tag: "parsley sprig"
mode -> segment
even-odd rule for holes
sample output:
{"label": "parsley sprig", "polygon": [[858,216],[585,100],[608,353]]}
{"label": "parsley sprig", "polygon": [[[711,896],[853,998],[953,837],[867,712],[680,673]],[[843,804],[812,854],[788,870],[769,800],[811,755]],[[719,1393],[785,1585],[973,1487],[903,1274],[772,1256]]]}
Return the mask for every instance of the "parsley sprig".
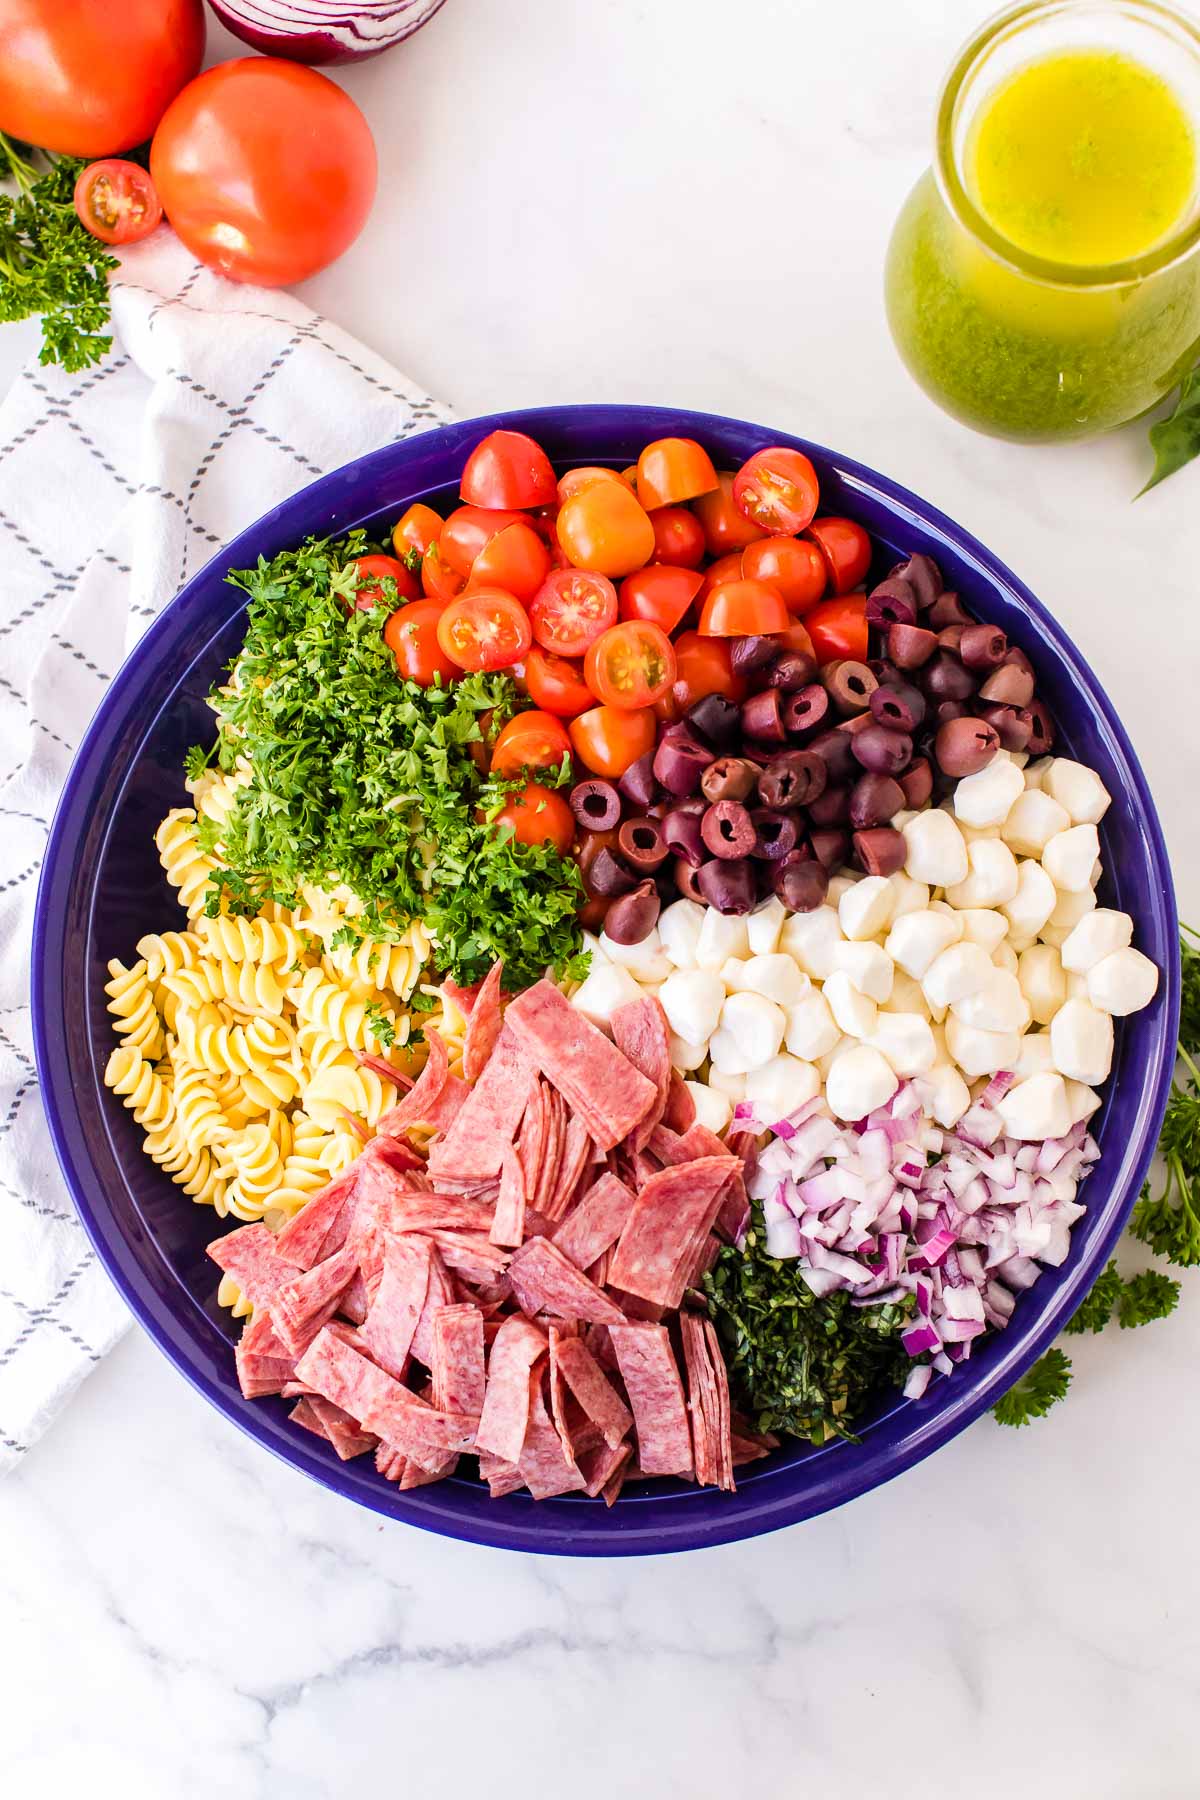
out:
{"label": "parsley sprig", "polygon": [[1055,1404],[1065,1396],[1072,1380],[1070,1359],[1059,1348],[1051,1348],[1002,1396],[993,1409],[997,1422],[1013,1427],[1021,1427],[1042,1416]]}
{"label": "parsley sprig", "polygon": [[0,180],[16,190],[0,194],[0,324],[41,314],[43,340],[39,358],[43,364],[59,363],[72,374],[100,361],[110,348],[108,278],[119,262],[81,225],[73,206],[74,185],[85,160],[39,152],[0,134]]}

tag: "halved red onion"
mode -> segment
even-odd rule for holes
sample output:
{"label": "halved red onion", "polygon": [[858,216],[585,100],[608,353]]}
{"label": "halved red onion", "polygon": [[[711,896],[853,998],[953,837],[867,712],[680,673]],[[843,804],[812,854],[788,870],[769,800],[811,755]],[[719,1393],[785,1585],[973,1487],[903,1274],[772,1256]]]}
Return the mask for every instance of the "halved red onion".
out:
{"label": "halved red onion", "polygon": [[265,54],[314,65],[324,65],[362,60],[380,54],[414,33],[438,11],[444,0],[349,0],[210,0],[214,13],[235,36]]}

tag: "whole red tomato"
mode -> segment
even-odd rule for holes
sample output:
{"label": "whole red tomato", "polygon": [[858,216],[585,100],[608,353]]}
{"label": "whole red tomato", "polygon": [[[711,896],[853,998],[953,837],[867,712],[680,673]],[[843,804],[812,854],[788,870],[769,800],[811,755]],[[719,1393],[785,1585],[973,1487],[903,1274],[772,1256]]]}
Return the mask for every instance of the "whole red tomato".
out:
{"label": "whole red tomato", "polygon": [[151,152],[151,171],[163,208],[180,238],[199,260],[232,279],[279,287],[303,280],[337,259],[359,235],[376,193],[377,158],[369,127],[359,108],[342,89],[313,69],[277,59],[252,56],[213,67],[190,84],[169,107],[155,135]]}
{"label": "whole red tomato", "polygon": [[0,0],[0,132],[52,151],[90,158],[115,155],[147,140],[175,95],[199,71],[206,39],[203,0],[121,0],[117,7],[95,4],[93,0]]}

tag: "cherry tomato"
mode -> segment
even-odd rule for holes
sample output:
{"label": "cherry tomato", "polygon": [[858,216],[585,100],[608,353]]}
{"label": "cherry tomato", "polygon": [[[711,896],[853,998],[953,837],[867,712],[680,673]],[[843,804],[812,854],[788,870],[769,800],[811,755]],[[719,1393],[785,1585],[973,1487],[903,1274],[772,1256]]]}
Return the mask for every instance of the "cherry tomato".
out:
{"label": "cherry tomato", "polygon": [[523,658],[531,645],[531,633],[527,612],[514,597],[498,588],[481,588],[466,592],[447,605],[438,623],[438,641],[444,653],[462,669],[470,671],[492,670],[509,667]]}
{"label": "cherry tomato", "polygon": [[826,566],[834,594],[846,594],[862,582],[870,565],[872,551],[870,538],[864,529],[851,519],[835,516],[826,516],[813,519],[806,535],[816,546]]}
{"label": "cherry tomato", "polygon": [[723,637],[773,634],[785,630],[789,622],[789,614],[779,590],[765,581],[743,579],[723,584],[713,589],[704,603],[699,626],[701,635]]}
{"label": "cherry tomato", "polygon": [[557,768],[570,752],[570,742],[566,729],[559,719],[544,711],[532,710],[515,715],[503,726],[494,743],[491,759],[491,773],[503,777],[510,777],[525,769]]}
{"label": "cherry tomato", "polygon": [[617,592],[606,576],[589,571],[568,568],[552,572],[544,580],[530,607],[531,623],[535,642],[559,656],[578,657],[583,655],[591,643],[617,620]]}
{"label": "cherry tomato", "polygon": [[560,477],[557,484],[558,503],[563,503],[574,495],[601,482],[622,483],[622,477],[617,471],[599,466],[587,466],[569,470]]}
{"label": "cherry tomato", "polygon": [[705,556],[704,531],[694,513],[684,507],[667,506],[655,510],[651,515],[655,541],[653,562],[693,569],[698,569]]}
{"label": "cherry tomato", "polygon": [[642,620],[652,623],[669,635],[678,628],[703,585],[703,577],[698,570],[678,567],[667,564],[652,564],[627,576],[620,586],[619,616],[624,620]]}
{"label": "cherry tomato", "polygon": [[746,681],[732,670],[731,645],[723,638],[702,637],[697,631],[682,633],[675,641],[677,671],[673,696],[681,712],[685,712],[699,700],[712,693],[719,693],[737,704],[746,697]]}
{"label": "cherry tomato", "polygon": [[524,681],[526,689],[538,708],[564,718],[572,718],[593,706],[594,697],[585,682],[581,663],[568,659],[546,650],[535,644],[526,656]]}
{"label": "cherry tomato", "polygon": [[684,502],[716,489],[718,484],[716,471],[708,454],[694,439],[672,437],[654,441],[643,449],[637,463],[637,493],[640,503],[648,510]]}
{"label": "cherry tomato", "polygon": [[720,473],[716,490],[697,498],[692,507],[703,528],[708,553],[714,557],[721,557],[733,551],[739,551],[767,533],[748,519],[733,503],[733,486],[735,478],[732,473]]}
{"label": "cherry tomato", "polygon": [[729,582],[743,579],[742,551],[733,551],[715,560],[703,572],[703,583],[699,593],[699,598],[702,603],[715,588]]}
{"label": "cherry tomato", "polygon": [[457,597],[465,587],[465,578],[449,565],[444,558],[439,540],[435,539],[428,547],[423,556],[421,570],[421,583],[425,595],[444,604]]}
{"label": "cherry tomato", "polygon": [[810,636],[814,653],[819,664],[846,659],[864,661],[868,653],[868,628],[866,620],[866,597],[861,595],[825,600],[805,615],[804,624]]}
{"label": "cherry tomato", "polygon": [[529,522],[522,520],[500,530],[483,546],[472,567],[467,587],[498,586],[527,604],[540,589],[550,570],[550,553],[543,540]]}
{"label": "cherry tomato", "polygon": [[609,779],[619,778],[637,759],[654,748],[657,734],[657,722],[652,709],[632,711],[599,705],[573,719],[569,728],[573,751],[585,768]]}
{"label": "cherry tomato", "polygon": [[405,679],[430,687],[439,675],[444,685],[456,679],[460,673],[459,667],[444,654],[438,641],[437,628],[443,608],[441,602],[422,598],[400,607],[391,614],[383,627],[384,640],[394,655],[399,673]]}
{"label": "cherry tomato", "polygon": [[393,529],[392,542],[397,555],[402,558],[409,550],[416,549],[423,557],[430,544],[437,541],[444,524],[442,517],[430,507],[422,503],[414,503],[403,514]]}
{"label": "cherry tomato", "polygon": [[585,680],[602,705],[629,710],[648,708],[670,691],[676,676],[676,658],[670,640],[661,628],[645,621],[635,620],[613,626],[599,636],[589,647],[585,660]]}
{"label": "cherry tomato", "polygon": [[785,631],[776,635],[782,649],[798,653],[816,659],[812,638],[803,621],[793,618]]}
{"label": "cherry tomato", "polygon": [[520,793],[510,796],[494,821],[495,827],[503,834],[511,834],[518,844],[536,845],[548,842],[561,854],[565,855],[570,849],[575,836],[575,821],[569,804],[561,793],[537,783],[530,783]]}
{"label": "cherry tomato", "polygon": [[90,158],[114,156],[149,139],[172,98],[199,72],[205,44],[205,11],[202,0],[122,0],[118,8],[81,4],[74,0],[5,0],[0,12],[0,132],[51,151]]}
{"label": "cherry tomato", "polygon": [[636,496],[637,490],[637,465],[630,465],[620,472],[621,479]]}
{"label": "cherry tomato", "polygon": [[471,574],[476,559],[494,536],[509,525],[528,522],[520,511],[483,509],[475,506],[461,506],[448,516],[441,529],[439,544],[444,559],[450,567],[465,578]]}
{"label": "cherry tomato", "polygon": [[107,244],[116,245],[139,241],[155,230],[162,218],[162,209],[150,175],[137,164],[119,159],[108,159],[90,164],[80,172],[74,188],[74,206],[77,217],[92,236]]}
{"label": "cherry tomato", "polygon": [[771,533],[789,535],[805,530],[815,514],[819,496],[818,480],[813,465],[801,452],[782,446],[772,446],[756,452],[744,463],[733,481],[733,502],[745,517]]}
{"label": "cherry tomato", "polygon": [[156,131],[151,148],[151,171],[163,208],[178,236],[198,259],[231,279],[271,286],[290,285],[310,277],[342,254],[357,237],[371,209],[377,180],[377,154],[367,121],[348,93],[314,69],[282,59],[256,56],[225,62],[201,74],[169,106]]}
{"label": "cherry tomato", "polygon": [[460,489],[463,500],[470,505],[492,509],[525,509],[543,505],[556,499],[556,483],[552,467],[544,449],[524,433],[497,429],[480,441],[471,453],[464,468]]}
{"label": "cherry tomato", "polygon": [[[378,605],[394,607],[401,602],[419,599],[421,591],[419,583],[404,563],[385,555],[370,555],[355,559],[356,585],[355,610],[368,610]],[[388,578],[395,583],[395,596],[388,594],[382,584]]]}
{"label": "cherry tomato", "polygon": [[791,536],[776,536],[759,540],[745,549],[741,556],[741,571],[745,577],[767,581],[780,591],[790,612],[801,616],[824,595],[828,579],[825,563],[815,544]]}
{"label": "cherry tomato", "polygon": [[635,497],[622,484],[598,482],[573,495],[562,505],[557,522],[559,540],[569,562],[575,567],[595,571],[611,578],[627,575],[649,561],[654,549],[654,532],[650,519]]}

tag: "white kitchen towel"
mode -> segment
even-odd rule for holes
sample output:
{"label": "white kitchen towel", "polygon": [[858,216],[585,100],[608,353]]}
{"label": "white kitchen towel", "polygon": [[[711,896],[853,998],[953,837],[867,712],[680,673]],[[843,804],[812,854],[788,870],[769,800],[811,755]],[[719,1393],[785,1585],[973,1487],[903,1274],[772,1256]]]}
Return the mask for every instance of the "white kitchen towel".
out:
{"label": "white kitchen towel", "polygon": [[34,898],[46,835],[75,747],[121,661],[161,608],[223,544],[275,503],[356,454],[429,428],[448,415],[379,358],[286,294],[232,285],[198,267],[166,228],[127,254],[111,288],[115,345],[102,366],[77,377],[31,363],[0,409],[0,1016],[0,1472],[17,1462],[128,1325],[128,1313],[95,1259],[62,1181],[41,1110],[32,1051],[28,974]]}

